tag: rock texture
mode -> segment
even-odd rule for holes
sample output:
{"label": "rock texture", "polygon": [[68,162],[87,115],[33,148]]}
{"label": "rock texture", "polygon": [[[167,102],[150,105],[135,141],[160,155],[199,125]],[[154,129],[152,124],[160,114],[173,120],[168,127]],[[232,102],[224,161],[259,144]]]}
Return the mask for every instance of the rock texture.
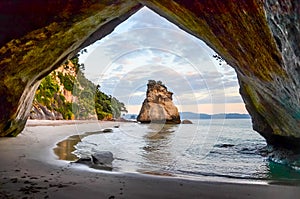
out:
{"label": "rock texture", "polygon": [[281,146],[289,148],[300,148],[300,98],[299,85],[300,81],[299,48],[300,43],[299,14],[299,1],[290,0],[286,1],[265,0],[267,1],[253,0],[242,1],[228,0],[220,1],[216,0],[204,1],[190,1],[178,0],[170,2],[162,0],[154,0],[150,1],[141,1],[147,6],[174,23],[183,29],[204,41],[226,60],[236,71],[240,86],[240,93],[252,118],[253,128],[263,136],[269,144]]}
{"label": "rock texture", "polygon": [[114,159],[113,154],[109,151],[100,151],[86,157],[82,157],[78,159],[75,163],[77,163],[84,164],[96,169],[107,170],[111,171],[113,168],[113,167],[112,163]]}
{"label": "rock texture", "polygon": [[142,123],[147,123],[154,122],[172,124],[178,124],[182,121],[180,121],[180,116],[177,108],[174,104],[172,100],[172,97],[173,93],[167,90],[167,86],[163,85],[161,81],[149,80],[147,86],[146,98],[144,101],[139,114],[136,120]]}
{"label": "rock texture", "polygon": [[49,120],[63,120],[61,119],[70,120],[84,120],[97,119],[95,108],[95,91],[98,87],[89,80],[85,78],[84,74],[81,69],[77,62],[78,58],[76,58],[69,60],[53,71],[42,80],[39,87],[35,93],[33,104],[29,117],[30,119]]}
{"label": "rock texture", "polygon": [[[76,69],[74,65],[71,61],[68,61],[68,62],[60,66],[60,67],[53,71],[49,74],[51,78],[54,82],[54,86],[56,85],[58,89],[58,93],[48,94],[52,96],[47,96],[46,97],[44,93],[38,93],[38,92],[42,91],[38,89],[35,95],[29,117],[30,119],[45,120],[62,120],[64,119],[63,114],[55,110],[55,108],[62,107],[62,104],[66,102],[68,103],[72,103],[76,99],[72,92],[66,89],[61,81],[60,77],[58,74],[60,73],[62,77],[69,76],[75,79],[71,82],[74,83],[76,78]],[[37,98],[38,96],[42,96],[48,100],[49,100],[49,106],[48,108],[45,104],[41,104]],[[59,103],[55,104],[55,103],[54,99],[58,99]],[[61,99],[60,95],[64,97],[64,99]],[[43,86],[43,80],[40,86]]]}
{"label": "rock texture", "polygon": [[56,0],[47,2],[30,0],[25,2],[17,1],[9,1],[1,2],[0,10],[2,17],[0,22],[1,28],[0,41],[1,46],[0,51],[0,102],[0,136],[6,136],[17,135],[23,129],[30,110],[33,94],[36,89],[41,78],[54,69],[67,58],[74,55],[81,48],[109,33],[116,26],[140,8],[142,3],[191,34],[203,40],[220,55],[236,70],[240,85],[240,91],[253,122],[253,128],[266,138],[267,143],[291,148],[300,147],[300,69],[299,54],[300,50],[299,1],[291,0],[282,1],[270,0],[246,0],[242,1],[232,0],[176,0],[172,1],[162,0],[144,0],[134,1],[130,0],[106,1],[97,2],[80,0],[60,1]]}
{"label": "rock texture", "polygon": [[50,111],[47,107],[42,105],[38,103],[34,103],[30,112],[30,119],[43,120],[63,120],[63,118],[62,114],[54,110]]}
{"label": "rock texture", "polygon": [[[268,104],[261,114],[264,120],[260,121],[253,119],[254,123],[253,127],[265,137],[270,144],[277,145],[282,145],[288,148],[300,147],[300,142],[300,1],[287,0],[285,1],[267,0],[263,2],[269,26],[271,30],[277,46],[277,51],[281,54],[282,60],[280,65],[286,73],[286,77],[276,77],[272,83],[271,91],[270,97],[264,100],[262,104]],[[267,130],[263,128],[259,128],[263,123],[267,123],[268,125],[264,124]],[[251,109],[257,109],[255,106]]]}
{"label": "rock texture", "polygon": [[2,1],[0,4],[0,11],[1,15],[0,26],[0,66],[0,136],[15,136],[21,132],[24,127],[30,112],[31,106],[35,91],[39,85],[40,80],[65,61],[76,55],[80,49],[103,37],[108,34],[119,24],[141,8],[140,4],[133,0],[128,1],[124,0],[89,1],[79,0],[60,1],[62,0],[44,1],[29,0],[25,2],[19,1]]}

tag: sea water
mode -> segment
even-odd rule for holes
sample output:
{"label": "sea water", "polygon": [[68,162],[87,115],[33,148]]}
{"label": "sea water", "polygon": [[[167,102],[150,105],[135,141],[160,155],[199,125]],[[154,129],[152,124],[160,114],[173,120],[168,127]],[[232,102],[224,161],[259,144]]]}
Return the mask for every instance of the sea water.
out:
{"label": "sea water", "polygon": [[81,157],[87,156],[99,151],[109,151],[114,154],[113,171],[130,172],[149,173],[161,175],[190,176],[196,177],[207,176],[227,178],[262,180],[294,180],[299,181],[300,175],[298,170],[273,161],[266,155],[267,145],[264,139],[256,132],[252,130],[251,119],[214,119],[212,120],[192,120],[193,124],[170,125],[153,123],[147,124],[120,122],[118,128],[113,128],[113,131],[109,133],[98,133],[83,137],[79,143],[75,146],[76,150],[73,152],[76,156]]}

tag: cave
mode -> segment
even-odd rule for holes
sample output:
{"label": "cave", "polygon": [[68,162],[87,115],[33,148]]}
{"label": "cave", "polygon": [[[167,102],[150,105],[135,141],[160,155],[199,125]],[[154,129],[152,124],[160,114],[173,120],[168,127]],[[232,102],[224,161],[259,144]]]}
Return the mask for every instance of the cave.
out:
{"label": "cave", "polygon": [[83,48],[109,34],[117,26],[144,6],[146,6],[190,34],[200,39],[217,52],[236,72],[240,87],[240,93],[248,111],[251,116],[254,130],[261,134],[269,144],[292,148],[300,148],[300,108],[299,104],[300,94],[299,68],[300,36],[299,14],[300,4],[296,1],[289,1],[279,2],[272,0],[250,0],[239,2],[234,0],[218,1],[184,1],[180,0],[172,1],[131,1],[127,0],[98,2],[74,1],[61,1],[41,2],[32,0],[25,3],[17,1],[10,1],[2,2],[0,8],[2,14],[1,21],[1,45],[0,80],[1,84],[0,131],[0,136],[16,136],[23,130],[29,114],[34,93],[42,78],[58,67],[62,63],[76,54]]}

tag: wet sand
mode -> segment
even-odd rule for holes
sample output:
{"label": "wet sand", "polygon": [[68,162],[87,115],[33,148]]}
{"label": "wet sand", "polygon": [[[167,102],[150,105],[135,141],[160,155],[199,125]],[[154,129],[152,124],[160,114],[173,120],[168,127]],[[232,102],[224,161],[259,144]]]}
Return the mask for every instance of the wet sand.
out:
{"label": "wet sand", "polygon": [[300,194],[300,187],[296,186],[280,185],[255,182],[218,180],[205,178],[201,179],[185,179],[176,177],[121,173],[101,171],[92,171],[84,165],[77,165],[71,164],[67,161],[59,160],[53,151],[57,143],[72,135],[79,136],[85,132],[94,132],[106,128],[113,127],[117,123],[109,122],[83,121],[29,121],[23,132],[17,138],[0,138],[0,198],[105,198],[109,199],[118,198],[127,198],[131,199],[140,198],[243,198],[297,198]]}

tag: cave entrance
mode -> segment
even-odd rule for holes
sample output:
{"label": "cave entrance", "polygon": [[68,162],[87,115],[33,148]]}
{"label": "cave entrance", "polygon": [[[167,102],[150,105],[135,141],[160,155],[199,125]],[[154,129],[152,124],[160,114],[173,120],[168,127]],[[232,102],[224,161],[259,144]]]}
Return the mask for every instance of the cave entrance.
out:
{"label": "cave entrance", "polygon": [[[164,167],[186,167],[185,162],[203,160],[208,153],[215,148],[229,148],[237,144],[244,146],[246,142],[242,143],[229,142],[224,140],[241,140],[245,134],[233,134],[229,133],[231,127],[238,123],[245,129],[251,129],[250,120],[225,122],[226,116],[233,117],[242,117],[238,113],[246,113],[243,102],[238,92],[238,84],[235,71],[216,55],[216,53],[203,42],[178,28],[146,7],[144,7],[121,24],[109,35],[82,50],[79,57],[79,62],[83,64],[85,76],[96,85],[100,85],[100,90],[108,95],[113,96],[125,104],[128,112],[124,117],[128,119],[136,118],[145,97],[148,80],[162,81],[165,86],[174,93],[173,99],[181,114],[181,119],[187,119],[192,120],[194,124],[190,126],[186,125],[175,126],[155,123],[145,125],[125,124],[118,123],[112,134],[103,134],[88,136],[79,136],[76,145],[76,154],[80,157],[88,150],[110,150],[119,160],[115,161],[121,171],[134,171],[146,172],[160,170]],[[209,157],[206,161],[213,166],[214,162]],[[63,156],[71,152],[62,151]],[[224,115],[227,113],[236,113],[229,115]],[[223,138],[218,140],[221,134]],[[120,159],[126,159],[126,163]],[[140,166],[137,162],[143,162]],[[254,132],[248,131],[249,135]],[[234,153],[235,149],[229,150]],[[190,160],[184,159],[189,156]]]}
{"label": "cave entrance", "polygon": [[238,91],[238,84],[235,71],[223,61],[214,57],[217,54],[201,40],[178,28],[177,26],[163,18],[146,7],[144,7],[121,24],[110,34],[104,38],[85,48],[86,53],[80,55],[79,60],[84,64],[85,68],[84,72],[88,79],[101,86],[101,89],[108,94],[116,97],[127,105],[129,113],[137,114],[144,98],[146,89],[146,85],[149,79],[160,80],[174,93],[174,99],[176,104],[181,112],[191,112],[212,114],[225,113],[247,113]]}
{"label": "cave entrance", "polygon": [[[173,99],[181,114],[182,119],[200,119],[200,112],[203,119],[212,114],[219,114],[218,117],[226,117],[224,113],[247,113],[238,91],[238,84],[235,72],[217,53],[199,39],[182,30],[175,25],[144,6],[116,28],[112,33],[81,50],[79,54],[73,61],[77,68],[72,70],[71,63],[66,63],[56,71],[54,75],[59,77],[61,86],[66,88],[59,93],[61,99],[69,102],[64,104],[62,118],[67,119],[90,119],[91,115],[85,114],[89,108],[81,108],[80,105],[94,99],[95,91],[87,90],[81,92],[80,84],[74,83],[74,90],[67,84],[75,78],[75,72],[79,77],[83,74],[105,94],[114,97],[126,105],[128,114],[122,113],[127,118],[136,118],[145,96],[147,82],[151,79],[163,82],[174,94]],[[55,104],[61,104],[60,99],[53,99],[46,101],[41,95],[47,92],[53,88],[37,93],[35,102],[45,104],[49,107],[52,101],[60,101]],[[51,87],[51,82],[54,77],[50,75],[41,82]],[[38,111],[38,106],[34,103],[32,119],[37,119],[33,112]],[[74,99],[73,103],[71,108],[70,103]],[[105,114],[99,118],[105,118]],[[234,115],[230,117],[240,117]],[[58,107],[54,109],[62,109]]]}

